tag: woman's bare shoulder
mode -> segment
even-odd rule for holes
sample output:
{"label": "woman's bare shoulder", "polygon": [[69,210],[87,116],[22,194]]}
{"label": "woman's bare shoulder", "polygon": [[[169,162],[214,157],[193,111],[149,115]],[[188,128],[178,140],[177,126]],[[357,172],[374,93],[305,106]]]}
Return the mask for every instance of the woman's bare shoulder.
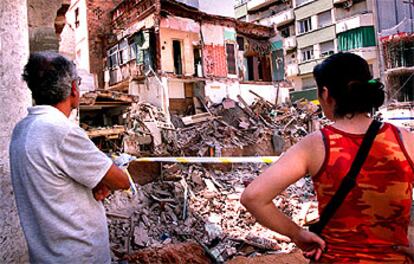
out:
{"label": "woman's bare shoulder", "polygon": [[298,144],[302,151],[306,153],[305,157],[306,156],[308,172],[312,175],[315,175],[320,169],[323,164],[325,157],[325,146],[322,132],[319,130],[314,132],[313,132],[302,139]]}

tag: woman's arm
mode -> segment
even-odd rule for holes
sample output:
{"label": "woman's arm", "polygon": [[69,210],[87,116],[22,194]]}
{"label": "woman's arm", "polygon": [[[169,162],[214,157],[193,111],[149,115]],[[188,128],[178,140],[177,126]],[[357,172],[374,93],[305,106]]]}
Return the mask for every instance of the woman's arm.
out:
{"label": "woman's arm", "polygon": [[307,231],[297,225],[289,218],[282,213],[273,203],[273,199],[290,185],[309,173],[316,172],[316,167],[322,165],[324,157],[324,150],[321,133],[317,132],[308,136],[291,148],[274,164],[265,171],[246,188],[241,198],[241,202],[247,209],[256,218],[259,223],[268,228],[291,238],[293,242],[305,252],[305,256],[311,255],[318,259],[325,247],[324,241],[315,234]]}

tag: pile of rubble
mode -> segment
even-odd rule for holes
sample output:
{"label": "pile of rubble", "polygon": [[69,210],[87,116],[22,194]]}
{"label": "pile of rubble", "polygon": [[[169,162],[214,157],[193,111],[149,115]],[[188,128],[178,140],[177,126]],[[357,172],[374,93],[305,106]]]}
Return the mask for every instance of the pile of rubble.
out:
{"label": "pile of rubble", "polygon": [[134,106],[132,110],[128,114],[128,121],[129,119],[127,135],[124,139],[124,152],[136,156],[168,156],[173,152],[177,152],[174,145],[175,129],[165,112],[158,108],[148,103],[141,102]]}
{"label": "pile of rubble", "polygon": [[[173,164],[164,166],[161,180],[153,182],[143,186],[138,186],[139,190],[136,195],[124,192],[117,192],[108,199],[105,204],[109,225],[111,246],[114,260],[124,259],[128,255],[138,263],[150,263],[142,260],[147,254],[140,253],[143,249],[162,247],[179,244],[183,242],[194,241],[202,248],[213,263],[226,261],[236,256],[252,256],[259,255],[265,252],[290,252],[294,247],[288,238],[267,229],[258,224],[240,203],[240,196],[246,185],[261,173],[265,167],[264,165],[250,164],[233,166],[227,170],[209,166]],[[317,218],[317,204],[310,178],[304,178],[291,186],[274,200],[275,204],[298,224],[303,225]]]}
{"label": "pile of rubble", "polygon": [[250,106],[239,96],[239,103],[230,99],[225,99],[222,103],[206,107],[206,113],[182,118],[182,126],[178,122],[174,147],[180,151],[174,155],[191,156],[244,156],[267,155],[279,155],[309,133],[320,127],[321,118],[319,117],[320,109],[315,105],[306,101],[301,101],[294,104],[283,104],[275,105],[260,97]]}
{"label": "pile of rubble", "polygon": [[[201,250],[209,262],[218,263],[240,256],[254,256],[266,253],[290,252],[294,247],[288,238],[262,227],[240,203],[240,197],[245,187],[265,169],[265,165],[252,164],[236,165],[191,165],[174,163],[155,170],[161,175],[158,179],[151,178],[138,186],[138,193],[117,192],[105,201],[108,220],[113,261],[127,259],[129,263],[158,263],[154,259],[166,257],[175,260],[168,263],[179,263],[185,252]],[[209,104],[202,102],[205,112],[186,117],[168,116],[160,109],[145,103],[138,103],[128,115],[127,137],[124,141],[124,148],[127,152],[136,156],[236,156],[279,155],[305,135],[318,128],[321,121],[318,106],[305,101],[274,105],[257,95],[257,100],[250,106],[239,95],[238,102],[226,98],[221,104]],[[303,225],[317,219],[317,204],[310,178],[304,178],[291,186],[274,200],[275,204],[298,224]],[[195,254],[192,263],[205,263],[200,254]],[[175,253],[175,246],[179,247],[184,253]],[[160,256],[161,249],[166,255]]]}

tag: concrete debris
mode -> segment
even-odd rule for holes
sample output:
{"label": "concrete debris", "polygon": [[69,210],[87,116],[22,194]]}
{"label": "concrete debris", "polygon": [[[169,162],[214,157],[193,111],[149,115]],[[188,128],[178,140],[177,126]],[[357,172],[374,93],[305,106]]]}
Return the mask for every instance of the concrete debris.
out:
{"label": "concrete debris", "polygon": [[175,116],[170,117],[168,113],[148,103],[142,102],[137,103],[138,98],[120,93],[104,91],[86,93],[82,98],[81,113],[81,125],[100,148],[107,152],[121,152],[140,157],[145,156],[238,156],[279,155],[310,132],[319,129],[321,122],[327,122],[319,117],[320,111],[319,107],[310,102],[301,101],[276,105],[267,101],[259,95],[251,91],[256,98],[252,105],[248,105],[239,94],[237,102],[229,98],[224,99],[222,103],[216,104],[206,103],[205,98],[194,97],[195,101],[199,102],[205,112],[200,112],[194,115],[181,117]]}
{"label": "concrete debris", "polygon": [[279,155],[292,145],[299,141],[302,137],[319,128],[322,123],[328,122],[319,117],[320,111],[319,107],[309,102],[305,101],[297,102],[293,104],[283,104],[275,105],[256,95],[259,98],[250,106],[239,96],[239,103],[227,98],[221,104],[213,105],[208,108],[209,112],[204,114],[204,120],[200,119],[196,122],[190,122],[188,117],[183,118],[184,126],[177,126],[174,149],[178,149],[178,153],[170,153],[171,155],[186,156],[232,156]]}
{"label": "concrete debris", "polygon": [[[241,165],[223,164],[190,165],[186,164],[163,164],[157,163],[139,164],[138,177],[134,173],[134,162],[130,162],[128,170],[136,181],[139,192],[135,195],[125,192],[117,192],[106,200],[105,207],[107,212],[113,261],[129,260],[133,263],[179,263],[183,259],[192,263],[221,263],[239,256],[258,256],[270,253],[290,252],[295,248],[288,238],[262,227],[244,208],[239,202],[241,194],[246,186],[263,171],[266,165],[250,164]],[[312,103],[304,101],[276,105],[253,93],[258,99],[250,106],[239,95],[238,102],[228,98],[219,104],[204,103],[204,98],[200,99],[204,111],[192,116],[182,117],[170,116],[161,109],[147,103],[128,104],[117,110],[113,109],[105,114],[122,114],[123,124],[112,124],[111,129],[124,129],[123,134],[122,148],[112,146],[112,151],[124,152],[136,156],[252,156],[279,155],[306,135],[327,121],[319,117],[320,109]],[[310,178],[306,178],[292,185],[274,200],[275,204],[299,225],[305,225],[318,219],[316,198]],[[105,96],[104,101],[96,100],[94,105],[85,105],[91,115],[97,109],[95,105],[107,101]],[[92,118],[89,123],[85,122],[86,128],[95,128]],[[188,246],[189,241],[197,241],[192,246]],[[196,245],[197,249],[187,249]],[[200,255],[194,254],[199,249]]]}
{"label": "concrete debris", "polygon": [[[184,263],[182,262],[161,262],[163,258],[170,257],[171,252],[175,252],[174,258],[184,258],[186,263],[210,263],[227,261],[238,256],[257,256],[264,253],[289,252],[293,250],[294,246],[288,238],[267,229],[258,224],[239,202],[240,196],[246,186],[265,169],[265,165],[252,164],[235,166],[228,172],[199,165],[177,164],[171,164],[163,166],[162,180],[154,181],[143,186],[137,186],[139,190],[137,195],[133,196],[125,192],[117,192],[106,200],[105,207],[107,212],[111,246],[114,262],[125,259],[137,261],[128,263]],[[317,220],[317,203],[310,178],[306,178],[291,186],[274,200],[275,204],[296,222],[301,225],[307,224],[309,220]],[[191,240],[196,240],[201,247],[201,255],[195,254],[191,251],[178,251],[182,244]],[[204,255],[209,262],[188,262],[190,258]],[[309,219],[308,215],[313,215],[314,219]]]}

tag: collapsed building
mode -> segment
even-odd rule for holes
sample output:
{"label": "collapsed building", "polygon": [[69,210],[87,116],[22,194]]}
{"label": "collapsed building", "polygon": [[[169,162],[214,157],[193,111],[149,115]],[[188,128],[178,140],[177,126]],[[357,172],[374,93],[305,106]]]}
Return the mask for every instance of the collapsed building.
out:
{"label": "collapsed building", "polygon": [[241,95],[248,103],[252,103],[255,97],[248,90],[252,90],[272,102],[276,102],[276,97],[283,98],[289,95],[287,89],[276,87],[272,80],[272,70],[278,66],[271,63],[272,46],[270,40],[275,36],[272,28],[239,21],[232,18],[208,14],[188,5],[171,0],[150,1],[146,0],[138,1],[125,0],[112,11],[112,32],[117,39],[109,45],[107,51],[105,78],[105,89],[127,92],[134,95],[139,95],[141,101],[150,103],[174,114],[194,114],[200,105],[198,98],[202,98],[213,103],[218,103],[228,97],[237,100],[237,95]]}

